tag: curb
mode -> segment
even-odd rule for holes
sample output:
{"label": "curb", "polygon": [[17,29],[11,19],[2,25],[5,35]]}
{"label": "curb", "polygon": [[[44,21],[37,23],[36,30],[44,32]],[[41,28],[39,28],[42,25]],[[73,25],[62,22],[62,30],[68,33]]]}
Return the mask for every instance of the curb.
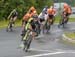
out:
{"label": "curb", "polygon": [[73,40],[65,35],[66,34],[61,35],[64,37],[62,39],[67,41],[71,43],[75,43],[75,40]]}

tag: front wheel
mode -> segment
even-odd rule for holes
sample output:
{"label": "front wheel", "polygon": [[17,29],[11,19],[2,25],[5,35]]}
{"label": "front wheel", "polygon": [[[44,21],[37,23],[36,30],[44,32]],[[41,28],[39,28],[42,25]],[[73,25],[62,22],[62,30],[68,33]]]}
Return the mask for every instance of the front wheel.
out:
{"label": "front wheel", "polygon": [[25,51],[27,52],[30,47],[30,45],[32,41],[32,37],[31,34],[28,38],[27,43],[26,41],[26,46]]}
{"label": "front wheel", "polygon": [[7,33],[9,30],[12,31],[13,31],[12,28],[12,22],[10,22],[7,27],[6,29]]}

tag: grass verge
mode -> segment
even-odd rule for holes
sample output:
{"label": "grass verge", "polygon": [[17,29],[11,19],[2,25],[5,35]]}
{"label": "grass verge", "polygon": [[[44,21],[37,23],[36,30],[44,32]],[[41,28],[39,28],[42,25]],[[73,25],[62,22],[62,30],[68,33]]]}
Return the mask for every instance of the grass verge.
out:
{"label": "grass verge", "polygon": [[[2,20],[4,21],[0,21],[0,29],[5,28],[6,28],[9,22],[8,20]],[[15,25],[15,27],[20,26],[21,26],[21,20],[16,20]]]}
{"label": "grass verge", "polygon": [[73,32],[69,32],[71,33],[65,33],[65,34],[67,37],[73,39],[71,40],[75,40],[75,33]]}
{"label": "grass verge", "polygon": [[[7,20],[2,20],[4,21],[0,21],[0,29],[3,28],[5,28],[8,24],[9,21]],[[59,20],[62,18],[60,16],[56,16],[55,19],[55,23],[59,23]],[[16,24],[15,22],[16,25],[14,26],[21,26],[21,20],[16,20]],[[70,22],[74,22],[75,20],[74,18],[70,18],[69,21]]]}

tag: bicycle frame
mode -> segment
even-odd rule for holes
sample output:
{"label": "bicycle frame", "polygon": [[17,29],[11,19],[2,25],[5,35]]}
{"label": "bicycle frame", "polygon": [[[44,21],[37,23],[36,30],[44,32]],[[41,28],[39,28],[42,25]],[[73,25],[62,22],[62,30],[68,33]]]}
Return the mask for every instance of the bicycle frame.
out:
{"label": "bicycle frame", "polygon": [[25,50],[27,52],[30,47],[31,42],[32,40],[32,36],[31,38],[32,33],[31,32],[33,31],[28,30],[27,31],[23,40],[24,42],[24,49],[22,50]]}

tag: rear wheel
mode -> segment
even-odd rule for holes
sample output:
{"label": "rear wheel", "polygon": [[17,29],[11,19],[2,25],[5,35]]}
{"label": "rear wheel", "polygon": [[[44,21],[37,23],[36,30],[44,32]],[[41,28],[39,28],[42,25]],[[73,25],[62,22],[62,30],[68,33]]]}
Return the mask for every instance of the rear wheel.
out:
{"label": "rear wheel", "polygon": [[49,32],[51,25],[50,23],[49,25],[49,21],[46,25],[46,28],[47,32],[45,33],[49,33]]}
{"label": "rear wheel", "polygon": [[7,27],[6,29],[7,33],[9,31],[13,31],[12,28],[12,22],[10,22]]}
{"label": "rear wheel", "polygon": [[36,27],[36,31],[37,35],[39,35],[41,30],[40,29],[40,25],[37,24]]}

